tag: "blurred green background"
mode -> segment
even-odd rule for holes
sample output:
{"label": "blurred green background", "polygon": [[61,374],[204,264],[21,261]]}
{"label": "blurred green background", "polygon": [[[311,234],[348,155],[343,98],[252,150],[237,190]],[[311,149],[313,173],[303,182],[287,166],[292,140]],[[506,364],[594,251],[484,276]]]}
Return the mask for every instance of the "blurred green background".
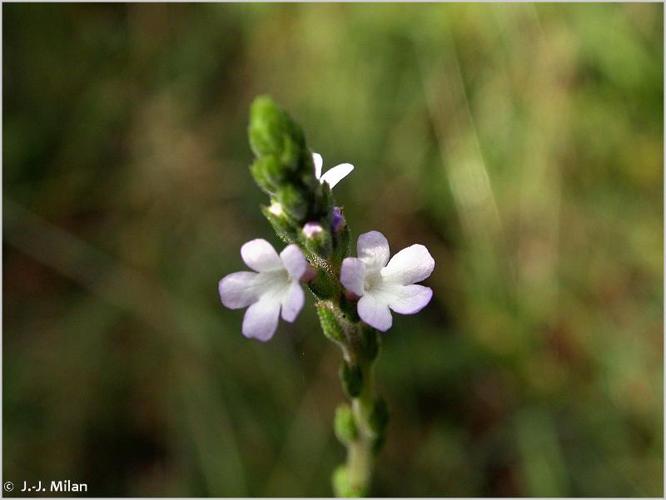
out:
{"label": "blurred green background", "polygon": [[270,344],[248,341],[240,334],[241,313],[220,306],[216,283],[224,274],[243,269],[239,245],[257,236],[278,243],[257,207],[266,201],[246,170],[251,160],[246,134],[249,102],[259,93],[270,93],[304,127],[310,147],[324,156],[325,167],[352,161],[357,170],[335,189],[355,234],[379,228],[396,251],[414,242],[426,244],[438,262],[427,284],[436,291],[432,303],[418,316],[399,316],[385,338],[377,376],[392,413],[388,443],[379,460],[372,493],[379,496],[661,496],[663,476],[662,373],[663,171],[663,6],[658,4],[566,5],[309,5],[4,4],[3,346],[3,469],[5,481],[68,479],[88,482],[90,495],[328,496],[330,470],[344,458],[330,428],[334,409],[342,397],[337,378],[339,353],[320,333],[310,300],[296,324],[282,324]]}

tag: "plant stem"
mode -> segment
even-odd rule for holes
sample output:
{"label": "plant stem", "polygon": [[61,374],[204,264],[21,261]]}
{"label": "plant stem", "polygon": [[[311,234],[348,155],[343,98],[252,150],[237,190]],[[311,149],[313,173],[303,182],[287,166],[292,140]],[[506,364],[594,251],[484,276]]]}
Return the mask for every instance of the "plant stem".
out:
{"label": "plant stem", "polygon": [[374,460],[373,444],[376,437],[370,426],[369,420],[374,400],[374,393],[372,380],[373,368],[370,362],[362,371],[364,383],[360,396],[352,399],[352,411],[358,434],[357,439],[348,444],[347,457],[347,469],[350,486],[352,491],[364,496],[368,493],[371,479]]}
{"label": "plant stem", "polygon": [[339,469],[334,477],[334,488],[336,496],[356,497],[365,496],[369,493],[377,444],[383,429],[378,430],[371,420],[377,399],[374,386],[374,359],[368,358],[368,352],[364,349],[362,337],[362,325],[358,323],[347,323],[344,328],[345,334],[344,342],[340,342],[345,363],[360,368],[361,391],[355,397],[351,397],[351,413],[353,418],[354,438],[343,442],[347,449],[346,463]]}
{"label": "plant stem", "polygon": [[338,295],[331,299],[316,301],[316,307],[324,334],[341,348],[343,356],[340,374],[343,389],[349,400],[349,404],[343,403],[337,407],[334,428],[339,441],[347,448],[346,462],[335,470],[333,477],[333,488],[337,497],[358,497],[369,494],[375,456],[384,441],[388,415],[384,401],[376,396],[373,371],[374,364],[379,354],[380,342],[379,333],[353,316],[344,312],[342,298]]}

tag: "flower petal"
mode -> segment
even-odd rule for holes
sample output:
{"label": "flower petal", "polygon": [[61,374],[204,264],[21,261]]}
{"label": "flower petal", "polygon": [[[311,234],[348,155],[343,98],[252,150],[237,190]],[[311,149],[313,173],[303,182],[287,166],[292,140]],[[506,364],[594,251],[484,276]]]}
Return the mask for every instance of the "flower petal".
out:
{"label": "flower petal", "polygon": [[431,288],[419,285],[408,285],[397,288],[395,295],[389,302],[389,307],[398,314],[415,314],[424,308],[431,300],[433,293]]}
{"label": "flower petal", "polygon": [[277,253],[271,244],[267,241],[263,239],[254,239],[244,244],[241,248],[241,254],[242,258],[248,267],[258,272],[276,270],[282,268],[282,263]]}
{"label": "flower petal", "polygon": [[227,307],[231,309],[237,309],[246,307],[254,302],[258,299],[256,283],[257,273],[245,271],[241,271],[227,275],[220,281],[218,286],[221,302]]}
{"label": "flower petal", "polygon": [[388,241],[383,234],[377,231],[370,231],[359,236],[357,243],[357,257],[363,261],[367,267],[367,271],[378,270],[384,267],[389,259],[390,253]]}
{"label": "flower petal", "polygon": [[245,314],[242,326],[242,332],[245,337],[251,338],[255,338],[262,341],[266,341],[273,337],[277,327],[280,309],[280,302],[275,300],[267,299],[263,299],[249,306]]}
{"label": "flower petal", "polygon": [[359,301],[357,307],[358,314],[364,322],[380,331],[387,331],[392,325],[392,317],[388,305],[371,294],[365,294]]}
{"label": "flower petal", "polygon": [[344,163],[331,168],[320,177],[320,182],[324,182],[328,183],[331,189],[345,177],[351,173],[354,169],[354,166],[348,163]]}
{"label": "flower petal", "polygon": [[398,283],[406,285],[419,282],[429,277],[434,268],[435,262],[425,246],[419,244],[415,244],[402,250],[393,256],[388,264],[381,272],[383,278],[386,281]]}
{"label": "flower petal", "polygon": [[298,246],[294,244],[290,244],[281,252],[280,257],[284,266],[287,270],[291,278],[298,281],[305,274],[308,269],[308,262]]}
{"label": "flower petal", "polygon": [[293,322],[300,312],[304,304],[304,293],[301,285],[297,282],[293,282],[289,287],[282,299],[282,308],[281,313],[284,320],[289,322]]}
{"label": "flower petal", "polygon": [[360,297],[364,295],[365,264],[359,258],[348,257],[343,260],[340,275],[340,281],[346,289]]}
{"label": "flower petal", "polygon": [[313,152],[312,155],[315,171],[315,177],[320,180],[321,176],[323,163],[323,159],[321,155]]}

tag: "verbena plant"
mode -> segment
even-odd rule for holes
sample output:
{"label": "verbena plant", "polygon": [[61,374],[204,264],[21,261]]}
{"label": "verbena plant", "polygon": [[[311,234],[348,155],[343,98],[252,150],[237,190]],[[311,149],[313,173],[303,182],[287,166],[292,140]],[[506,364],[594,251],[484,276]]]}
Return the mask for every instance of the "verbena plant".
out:
{"label": "verbena plant", "polygon": [[270,198],[270,205],[261,208],[277,235],[288,245],[278,254],[271,244],[263,239],[254,239],[241,246],[241,257],[252,271],[235,272],[225,277],[218,283],[222,303],[231,309],[247,308],[241,331],[246,337],[266,341],[274,335],[280,318],[293,323],[304,305],[303,283],[312,292],[321,327],[325,336],[341,348],[343,359],[340,368],[342,387],[349,401],[337,407],[334,422],[335,433],[347,450],[346,462],[335,470],[331,479],[336,496],[366,496],[369,491],[374,459],[385,441],[388,418],[387,405],[375,392],[373,368],[379,354],[380,340],[379,332],[386,332],[392,325],[391,311],[402,314],[414,314],[427,305],[432,297],[432,289],[416,284],[427,278],[434,270],[434,259],[423,245],[416,244],[402,250],[390,258],[388,240],[378,230],[360,234],[357,243],[357,257],[350,257],[350,229],[341,207],[336,204],[331,189],[355,168],[350,164],[341,164],[322,174],[322,157],[308,149],[302,129],[267,96],[256,98],[251,108],[249,141],[256,158],[250,169],[257,184]]}

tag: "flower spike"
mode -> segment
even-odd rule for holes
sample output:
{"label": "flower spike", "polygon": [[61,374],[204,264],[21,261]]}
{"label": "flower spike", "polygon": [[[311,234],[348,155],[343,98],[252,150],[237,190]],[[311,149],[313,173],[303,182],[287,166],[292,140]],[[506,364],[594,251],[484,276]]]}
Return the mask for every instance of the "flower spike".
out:
{"label": "flower spike", "polygon": [[344,162],[322,173],[323,158],[308,147],[303,129],[268,96],[259,96],[252,102],[248,132],[250,145],[255,157],[249,169],[257,185],[268,197],[269,203],[260,208],[275,232],[287,245],[280,254],[264,239],[254,239],[241,247],[241,257],[250,270],[228,274],[219,283],[219,293],[222,304],[232,309],[247,308],[241,330],[245,337],[266,341],[274,336],[280,317],[292,323],[304,306],[304,293],[301,284],[307,282],[313,297],[323,334],[341,349],[340,382],[349,402],[337,408],[334,433],[348,450],[346,462],[335,469],[331,478],[335,497],[369,495],[375,457],[385,441],[389,415],[386,403],[376,392],[373,371],[380,352],[380,332],[392,327],[392,313],[413,314],[425,307],[432,299],[432,289],[415,283],[425,280],[434,270],[434,260],[424,245],[411,245],[390,258],[389,242],[379,231],[371,231],[358,237],[356,257],[350,257],[351,230],[342,207],[336,203],[331,190],[355,169],[353,165]]}

